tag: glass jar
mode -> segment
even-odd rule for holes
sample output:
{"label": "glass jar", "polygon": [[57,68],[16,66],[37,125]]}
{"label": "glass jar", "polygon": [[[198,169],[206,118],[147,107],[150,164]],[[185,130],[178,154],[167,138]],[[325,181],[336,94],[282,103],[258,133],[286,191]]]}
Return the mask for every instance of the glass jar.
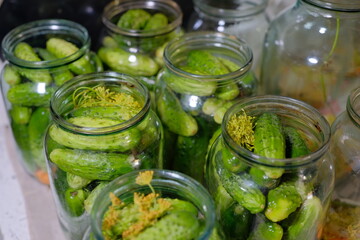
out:
{"label": "glass jar", "polygon": [[[104,216],[112,204],[109,193],[113,193],[117,197],[123,202],[128,203],[133,202],[134,197],[134,193],[139,193],[147,195],[153,192],[160,194],[159,198],[171,199],[174,201],[184,201],[192,204],[195,215],[195,220],[191,215],[194,213],[189,211],[190,216],[184,220],[190,223],[193,222],[192,226],[197,226],[201,229],[196,237],[192,238],[202,240],[209,239],[215,227],[215,209],[213,200],[208,192],[203,186],[193,179],[181,173],[175,171],[154,169],[151,183],[152,189],[148,186],[138,185],[136,179],[141,173],[146,173],[143,171],[135,171],[122,176],[113,181],[101,192],[101,196],[96,199],[91,215],[91,234],[89,231],[87,237],[83,239],[92,239],[88,237],[92,234],[95,239],[112,239],[104,237],[102,228]],[[168,233],[161,232],[157,233],[158,239],[174,239],[172,235],[174,232],[173,224],[167,224],[165,229]],[[179,204],[180,208],[176,210],[182,213],[190,209],[182,208]],[[165,220],[161,217],[158,221],[159,224]],[[161,234],[166,234],[167,238],[161,237]],[[149,227],[145,230],[148,232],[152,227]],[[143,239],[157,239],[148,237]],[[177,227],[181,228],[181,223]],[[156,222],[153,227],[156,227]]]}
{"label": "glass jar", "polygon": [[351,92],[348,98],[346,111],[339,115],[332,125],[332,136],[330,144],[331,155],[333,159],[336,171],[335,186],[332,203],[328,213],[327,221],[324,230],[324,240],[336,239],[360,239],[360,233],[359,229],[360,223],[360,173],[359,169],[360,163],[360,87],[358,87]]}
{"label": "glass jar", "polygon": [[250,69],[252,62],[252,53],[247,44],[233,36],[217,32],[193,32],[176,39],[169,43],[165,49],[164,56],[165,65],[158,76],[155,94],[157,112],[164,126],[165,142],[166,167],[182,172],[194,178],[203,183],[203,169],[209,140],[212,134],[220,125],[225,112],[236,100],[255,94],[256,84],[256,79]]}
{"label": "glass jar", "polygon": [[271,22],[265,39],[264,46],[260,82],[261,93],[281,95],[299,99],[317,108],[331,122],[345,109],[346,99],[350,91],[359,84],[359,66],[360,32],[357,27],[360,22],[360,3],[349,0],[342,1],[328,0],[298,0],[293,7]]}
{"label": "glass jar", "polygon": [[51,19],[31,22],[19,26],[9,32],[2,41],[2,52],[6,61],[1,73],[1,89],[15,139],[22,156],[22,162],[27,172],[36,177],[40,182],[48,184],[48,176],[46,172],[46,162],[43,153],[43,139],[46,128],[50,121],[49,103],[51,95],[56,88],[76,75],[98,71],[102,71],[102,65],[95,54],[90,51],[90,39],[87,30],[82,26],[72,21],[57,19]]}
{"label": "glass jar", "polygon": [[[103,26],[98,53],[106,68],[122,73],[140,77],[140,79],[149,89],[152,95],[154,85],[154,78],[158,72],[163,63],[162,57],[164,48],[166,43],[177,36],[182,34],[181,26],[183,13],[177,3],[171,0],[122,0],[110,2],[105,8],[102,16]],[[168,21],[159,23],[152,21],[150,17],[156,16],[156,14],[162,14]],[[150,23],[148,28],[140,27],[140,22],[143,26],[146,20]],[[124,17],[129,25],[121,24],[120,20],[124,15]],[[141,9],[141,13],[135,13],[130,17],[128,11],[138,11]],[[146,19],[143,23],[141,19]],[[135,23],[131,27],[130,23]],[[134,26],[136,22],[139,26]]]}
{"label": "glass jar", "polygon": [[259,65],[261,57],[261,51],[266,31],[269,25],[269,21],[265,11],[267,7],[267,0],[233,1],[200,0],[193,0],[194,8],[195,10],[190,17],[187,29],[190,31],[215,31],[227,33],[235,36],[247,42],[253,52],[254,59],[253,60],[253,68],[258,78],[260,72]]}
{"label": "glass jar", "polygon": [[[318,239],[333,188],[334,178],[334,171],[329,152],[330,127],[328,123],[316,109],[300,101],[286,97],[268,95],[245,98],[234,105],[226,112],[222,125],[221,132],[214,136],[214,142],[209,151],[206,168],[206,184],[215,201],[217,217],[227,239],[263,239],[268,234],[274,239]],[[260,125],[260,119],[264,113],[277,116],[283,129],[294,128],[307,152],[291,157],[295,150],[285,154],[283,146],[287,140],[285,151],[289,151],[289,146],[299,150],[299,141],[289,140],[294,134],[281,137],[275,134],[276,121],[268,121]],[[234,140],[233,133],[241,135],[244,131],[243,139],[254,137],[253,150]],[[245,125],[237,124],[238,130],[227,126],[236,119],[244,119],[244,117],[249,120],[237,120],[241,123],[251,121],[255,129],[253,134]],[[281,151],[287,158],[269,158],[264,154],[258,155],[262,148],[270,153]],[[257,140],[260,135],[261,141]]]}
{"label": "glass jar", "polygon": [[162,168],[162,129],[160,121],[154,112],[150,108],[150,100],[147,88],[130,76],[114,72],[104,72],[98,73],[81,75],[66,83],[56,90],[50,101],[50,107],[52,122],[46,133],[45,140],[45,151],[47,159],[48,171],[50,175],[50,185],[61,225],[66,235],[71,239],[80,239],[89,224],[89,215],[93,202],[101,189],[110,181],[119,176],[137,169]]}

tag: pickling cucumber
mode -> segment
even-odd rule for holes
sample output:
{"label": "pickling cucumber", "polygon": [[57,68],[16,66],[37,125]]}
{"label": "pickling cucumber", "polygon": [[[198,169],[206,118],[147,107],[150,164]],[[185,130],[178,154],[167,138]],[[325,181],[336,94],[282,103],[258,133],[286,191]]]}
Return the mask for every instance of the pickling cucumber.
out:
{"label": "pickling cucumber", "polygon": [[69,213],[73,216],[80,216],[84,211],[84,200],[85,200],[87,196],[87,192],[82,189],[72,189],[70,188],[65,191],[65,196],[64,198],[66,203],[66,207]]}
{"label": "pickling cucumber", "polygon": [[310,152],[304,140],[296,129],[292,127],[286,127],[284,128],[286,143],[286,157],[289,158],[294,158],[303,156],[309,154]]}
{"label": "pickling cucumber", "polygon": [[87,186],[91,181],[91,180],[83,178],[79,176],[72,174],[68,172],[66,174],[66,179],[69,186],[71,188],[77,190],[75,189],[80,189]]}
{"label": "pickling cucumber", "polygon": [[146,11],[143,9],[131,9],[122,14],[117,23],[117,26],[122,28],[134,30],[139,30],[143,29],[146,25],[146,24],[151,17],[151,14]]}
{"label": "pickling cucumber", "polygon": [[[260,222],[259,222],[253,231],[248,239],[249,240],[282,240],[284,233],[283,229],[279,224],[264,220]],[[302,238],[297,239],[300,240],[304,240],[308,238],[306,238],[302,239]]]}
{"label": "pickling cucumber", "polygon": [[213,55],[208,51],[204,50],[193,50],[188,53],[187,61],[187,65],[199,71],[201,71],[205,73],[205,75],[221,75],[229,73],[229,71],[217,57]]}
{"label": "pickling cucumber", "polygon": [[69,113],[67,117],[83,117],[88,116],[86,117],[101,118],[107,118],[120,121],[120,122],[128,120],[136,115],[139,111],[140,110],[132,108],[131,106],[119,105],[120,106],[113,107],[107,106],[106,108],[102,107],[83,107],[75,109]]}
{"label": "pickling cucumber", "polygon": [[50,154],[50,160],[54,163],[61,169],[66,172],[88,179],[93,180],[111,180],[118,176],[124,174],[133,170],[131,162],[134,156],[125,154],[117,153],[111,153],[88,151],[83,150],[61,149],[54,149]]}
{"label": "pickling cucumber", "polygon": [[13,121],[17,123],[18,124],[27,124],[29,121],[32,113],[32,109],[28,107],[19,106],[14,104],[10,110],[10,115]]}
{"label": "pickling cucumber", "polygon": [[10,85],[10,86],[18,84],[21,82],[21,77],[19,73],[18,72],[15,67],[8,64],[4,66],[2,77],[6,83]]}

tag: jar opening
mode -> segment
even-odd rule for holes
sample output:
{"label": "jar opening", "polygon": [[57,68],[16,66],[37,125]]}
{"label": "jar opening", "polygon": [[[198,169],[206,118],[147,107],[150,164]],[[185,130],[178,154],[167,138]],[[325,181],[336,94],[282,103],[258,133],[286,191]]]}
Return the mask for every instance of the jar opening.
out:
{"label": "jar opening", "polygon": [[347,110],[348,114],[352,120],[356,125],[360,127],[360,87],[355,89],[354,89],[350,94],[348,98],[347,105]]}
{"label": "jar opening", "polygon": [[319,7],[327,9],[336,11],[351,12],[359,12],[360,10],[360,4],[358,1],[348,0],[302,0],[305,2],[313,5]]}
{"label": "jar opening", "polygon": [[[151,184],[155,191],[161,193],[160,197],[165,197],[176,198],[189,201],[198,209],[205,224],[204,228],[197,239],[208,239],[215,224],[215,209],[213,201],[206,189],[199,183],[185,175],[179,172],[169,170],[149,169],[154,172]],[[101,229],[103,216],[106,210],[111,204],[108,193],[112,192],[124,202],[127,202],[132,199],[134,191],[144,193],[144,190],[149,190],[149,186],[141,186],[135,183],[135,179],[142,170],[137,170],[121,176],[109,183],[102,191],[102,197],[98,197],[95,201],[91,215],[92,220],[91,225],[94,235],[99,239],[103,238]]]}
{"label": "jar opening", "polygon": [[[65,83],[58,88],[53,95],[50,101],[50,110],[53,121],[63,128],[70,131],[74,131],[81,134],[90,135],[97,135],[110,134],[115,132],[122,131],[134,126],[142,121],[148,114],[150,110],[150,98],[149,93],[146,87],[134,78],[127,75],[114,72],[104,72],[100,73],[93,73],[80,75]],[[109,88],[118,89],[122,91],[125,91],[137,100],[141,105],[141,110],[129,119],[111,126],[101,127],[86,127],[73,124],[66,120],[65,116],[71,112],[74,108],[73,95],[75,90],[79,88],[86,88],[93,87],[96,86],[102,86]]]}
{"label": "jar opening", "polygon": [[[167,68],[176,74],[183,77],[190,78],[197,81],[216,81],[220,84],[226,85],[229,82],[234,81],[234,78],[238,78],[244,75],[250,71],[252,64],[253,56],[250,47],[243,41],[231,35],[223,33],[201,31],[203,32],[198,32],[188,33],[169,42],[164,51],[164,61],[166,68]],[[179,68],[179,64],[180,66],[186,58],[187,54],[193,50],[207,50],[214,55],[222,57],[235,62],[239,67],[239,69],[223,75],[199,75],[187,72]]]}
{"label": "jar opening", "polygon": [[219,18],[224,19],[236,19],[248,17],[264,12],[268,4],[266,0],[260,0],[246,1],[242,0],[238,1],[227,1],[205,0],[194,0],[195,10],[203,13],[211,17]]}
{"label": "jar opening", "polygon": [[[113,32],[117,34],[134,37],[142,37],[140,38],[148,37],[148,38],[152,37],[166,34],[171,32],[181,25],[183,15],[181,9],[176,2],[167,0],[153,0],[149,1],[143,0],[122,0],[120,1],[114,1],[109,3],[104,9],[102,17],[102,21],[105,26]],[[131,9],[144,9],[153,12],[160,12],[166,15],[169,19],[169,23],[166,27],[155,30],[132,30],[118,27],[116,23],[121,15],[125,12]]]}
{"label": "jar opening", "polygon": [[[323,156],[329,147],[330,131],[330,126],[326,119],[313,107],[301,101],[287,97],[266,95],[262,96],[251,97],[241,100],[230,108],[225,114],[222,126],[222,131],[224,139],[224,142],[238,157],[243,159],[251,164],[263,165],[269,167],[273,167],[289,169],[310,164],[315,162]],[[277,114],[280,118],[283,125],[293,127],[304,134],[308,138],[306,142],[311,143],[310,149],[311,153],[302,157],[294,158],[288,158],[280,159],[268,158],[258,155],[236,143],[232,138],[227,130],[227,124],[232,116],[244,111],[249,116],[256,117],[265,112],[269,112]]]}
{"label": "jar opening", "polygon": [[[40,20],[27,23],[19,26],[10,31],[4,38],[2,42],[2,50],[6,59],[11,63],[20,67],[36,69],[47,68],[53,68],[73,62],[85,55],[89,51],[90,45],[90,38],[87,30],[82,25],[68,20],[58,19],[48,19],[46,20]],[[34,62],[23,60],[14,56],[14,50],[17,44],[21,42],[25,42],[29,44],[34,48],[40,47],[45,49],[46,41],[53,37],[60,38],[70,42],[77,46],[80,50],[64,58],[48,61],[34,61]]]}

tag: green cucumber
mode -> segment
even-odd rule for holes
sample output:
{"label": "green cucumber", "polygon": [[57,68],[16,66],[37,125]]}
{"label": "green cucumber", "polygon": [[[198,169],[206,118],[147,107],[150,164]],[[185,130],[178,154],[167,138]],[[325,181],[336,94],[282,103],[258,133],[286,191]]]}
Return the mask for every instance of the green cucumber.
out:
{"label": "green cucumber", "polygon": [[286,127],[284,128],[286,143],[286,157],[289,158],[294,158],[303,156],[309,154],[310,152],[305,142],[299,133],[295,128],[291,127]]}
{"label": "green cucumber", "polygon": [[[248,240],[282,240],[284,233],[283,229],[279,224],[264,220],[260,222],[259,222],[255,228],[252,232]],[[306,238],[302,239],[302,238],[297,239],[300,240],[304,240],[308,238]]]}
{"label": "green cucumber", "polygon": [[94,189],[93,189],[84,201],[84,205],[85,211],[89,214],[90,214],[93,206],[96,199],[100,194],[103,188],[104,189],[108,184],[108,182],[101,181]]}
{"label": "green cucumber", "polygon": [[122,14],[117,23],[117,26],[121,28],[129,29],[134,30],[142,30],[150,19],[152,15],[143,9],[131,9]]}
{"label": "green cucumber", "polygon": [[[112,151],[116,151],[125,152],[134,148],[138,145],[141,139],[141,132],[136,128],[131,128],[118,133],[113,133],[102,135],[87,135],[75,134],[65,130],[55,125],[51,125],[49,132],[50,137],[55,141],[60,144],[67,147],[71,148],[87,150]],[[81,117],[74,117],[67,120],[71,123],[78,126],[89,127],[96,127],[98,128],[108,126],[112,126],[120,122],[109,119],[103,118]]]}
{"label": "green cucumber", "polygon": [[148,20],[145,25],[143,29],[144,30],[150,30],[159,29],[167,26],[168,24],[168,18],[162,13],[157,13],[153,15]]}
{"label": "green cucumber", "polygon": [[28,125],[24,124],[19,124],[13,121],[11,121],[11,126],[13,135],[16,142],[19,148],[25,164],[27,168],[30,172],[34,172],[37,170],[37,166],[35,166],[34,161],[33,163],[32,156],[30,146],[29,138]]}
{"label": "green cucumber", "polygon": [[156,101],[157,105],[157,110],[160,118],[166,127],[168,127],[170,131],[179,135],[184,136],[193,136],[197,133],[198,129],[198,125],[195,119],[191,115],[187,113],[183,110],[180,102],[176,96],[169,88],[165,87]]}
{"label": "green cucumber", "polygon": [[[254,136],[255,139],[254,144],[254,153],[261,156],[268,158],[283,159],[285,158],[285,137],[284,137],[282,125],[279,118],[276,114],[272,113],[264,113],[258,117],[255,125]],[[258,167],[265,172],[265,174],[271,178],[278,178],[282,176],[284,169],[280,168]]]}
{"label": "green cucumber", "polygon": [[15,85],[21,83],[21,77],[19,73],[18,72],[15,67],[8,64],[6,64],[3,70],[3,74],[2,77],[6,83],[10,85],[10,86]]}
{"label": "green cucumber", "polygon": [[207,98],[204,103],[202,107],[202,112],[207,115],[212,116],[213,116],[217,109],[218,109],[224,105],[225,101],[217,98]]}
{"label": "green cucumber", "polygon": [[111,180],[118,176],[122,175],[133,170],[131,162],[134,156],[125,154],[117,153],[113,153],[97,152],[81,150],[61,149],[54,149],[50,154],[50,160],[56,164],[62,170],[89,180]]}
{"label": "green cucumber", "polygon": [[193,50],[188,53],[187,60],[187,65],[193,68],[194,69],[205,73],[205,75],[221,75],[229,73],[229,71],[216,56],[213,55],[209,52],[205,50]]}
{"label": "green cucumber", "polygon": [[240,92],[239,86],[234,82],[232,82],[224,84],[224,86],[218,86],[217,90],[216,88],[215,96],[220,99],[225,100],[227,101],[232,100],[239,96]]}
{"label": "green cucumber", "polygon": [[[48,70],[44,69],[36,69],[22,68],[18,67],[17,70],[20,74],[21,75],[36,83],[42,82],[48,84],[52,82],[52,78]],[[27,61],[33,62],[37,62],[41,61],[41,60],[36,53],[32,47],[28,44],[24,42],[20,42],[15,46],[14,51],[14,56],[15,56],[20,59]]]}
{"label": "green cucumber", "polygon": [[82,177],[72,174],[68,172],[66,174],[66,179],[69,186],[71,188],[77,190],[75,189],[80,189],[87,186],[92,180],[86,179]]}
{"label": "green cucumber", "polygon": [[121,105],[114,107],[85,107],[74,109],[74,110],[70,112],[68,117],[83,117],[88,116],[86,117],[101,118],[107,118],[120,121],[120,122],[128,120],[136,115],[139,111],[139,110],[132,107],[122,105],[120,106]]}
{"label": "green cucumber", "polygon": [[32,113],[32,109],[28,107],[19,106],[14,104],[10,110],[10,115],[14,122],[15,122],[18,124],[27,124],[29,121]]}
{"label": "green cucumber", "polygon": [[[46,45],[46,49],[56,57],[59,58],[64,58],[72,55],[78,52],[79,48],[75,45],[74,44],[63,39],[57,38],[51,38],[47,40]],[[94,67],[91,64],[87,56],[84,56],[79,59],[69,64],[69,69],[74,73],[78,75],[82,74],[91,73],[95,71]]]}
{"label": "green cucumber", "polygon": [[50,99],[54,91],[54,88],[41,85],[40,84],[42,83],[35,84],[37,83],[27,82],[28,83],[23,83],[12,86],[8,91],[7,95],[7,99],[8,99],[10,103],[18,105],[26,106],[30,107],[31,106],[48,106],[49,104]]}
{"label": "green cucumber", "polygon": [[251,176],[254,182],[262,188],[267,189],[271,189],[277,187],[280,182],[280,178],[275,178],[277,179],[271,178],[265,174],[265,172],[260,169],[256,167],[251,167],[249,173]]}
{"label": "green cucumber", "polygon": [[86,191],[81,189],[77,189],[79,190],[68,188],[65,192],[65,199],[66,207],[71,215],[77,217],[81,215],[84,211],[84,200],[86,199],[87,195]]}
{"label": "green cucumber", "polygon": [[234,156],[228,148],[224,147],[221,151],[222,151],[222,160],[225,168],[233,173],[238,173],[247,169],[247,165],[241,161],[238,157]]}

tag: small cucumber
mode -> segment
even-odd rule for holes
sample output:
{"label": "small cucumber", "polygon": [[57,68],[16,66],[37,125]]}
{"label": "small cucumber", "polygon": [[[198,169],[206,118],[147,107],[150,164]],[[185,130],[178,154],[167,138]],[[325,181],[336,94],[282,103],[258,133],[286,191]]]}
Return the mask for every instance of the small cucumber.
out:
{"label": "small cucumber", "polygon": [[82,150],[60,149],[54,149],[50,154],[50,160],[55,163],[58,167],[64,171],[74,174],[86,179],[95,180],[97,179],[102,180],[111,180],[118,176],[124,174],[133,170],[131,162],[133,156],[125,154],[117,153],[110,153],[87,151]]}
{"label": "small cucumber", "polygon": [[8,64],[4,66],[3,72],[3,76],[2,76],[5,82],[11,86],[14,85],[21,83],[21,77],[16,68]]}
{"label": "small cucumber", "polygon": [[29,121],[32,113],[32,109],[28,107],[19,106],[14,104],[10,110],[10,115],[14,122],[15,122],[18,124],[27,124]]}
{"label": "small cucumber", "polygon": [[87,186],[92,180],[86,179],[82,177],[72,174],[68,172],[67,171],[66,176],[67,182],[70,188],[75,189],[80,189]]}
{"label": "small cucumber", "polygon": [[[51,38],[47,40],[46,45],[46,49],[56,57],[59,58],[64,58],[74,54],[79,51],[79,48],[72,43],[60,38]],[[69,64],[69,69],[73,72],[78,75],[83,74],[90,73],[95,71],[94,67],[91,64],[87,56],[84,56],[79,59]]]}
{"label": "small cucumber", "polygon": [[16,122],[12,121],[11,120],[11,124],[12,132],[14,136],[16,142],[19,148],[25,164],[28,170],[29,168],[30,172],[35,172],[37,169],[32,159],[32,156],[30,147],[29,138],[28,125],[24,124],[17,124]]}
{"label": "small cucumber", "polygon": [[202,110],[204,114],[211,116],[213,116],[217,109],[220,109],[218,108],[222,107],[225,102],[225,101],[222,100],[217,98],[207,98],[204,103],[202,107]]}
{"label": "small cucumber", "polygon": [[[48,70],[44,69],[34,69],[22,68],[18,67],[17,70],[20,74],[21,75],[36,83],[41,82],[48,84],[52,82],[52,79],[50,74]],[[14,51],[14,55],[18,58],[27,61],[36,62],[41,61],[41,60],[32,47],[28,44],[24,42],[20,42],[15,46]]]}
{"label": "small cucumber", "polygon": [[165,199],[171,203],[171,208],[167,212],[185,211],[186,211],[196,216],[198,215],[198,210],[191,202],[183,200],[178,199],[166,198]]}
{"label": "small cucumber", "polygon": [[232,154],[228,148],[224,147],[221,151],[222,151],[222,157],[223,163],[225,168],[233,173],[238,173],[247,169],[247,165],[244,163],[237,157]]}
{"label": "small cucumber", "polygon": [[26,82],[28,83],[23,83],[12,86],[8,91],[7,96],[8,101],[13,104],[31,107],[32,106],[48,106],[49,104],[50,99],[54,91],[54,88],[41,85],[41,83],[35,84],[37,83]]}
{"label": "small cucumber", "polygon": [[221,75],[229,73],[229,71],[216,56],[213,55],[209,52],[205,50],[193,50],[188,53],[187,61],[187,65],[197,70],[205,73],[205,75]]}
{"label": "small cucumber", "polygon": [[84,205],[85,211],[89,214],[90,214],[95,200],[99,195],[101,193],[102,189],[106,187],[108,183],[103,181],[104,182],[100,182],[90,193],[86,198],[84,201]]}
{"label": "small cucumber", "polygon": [[213,117],[215,122],[219,124],[221,124],[224,116],[226,112],[234,103],[234,101],[227,101],[225,102],[224,103],[224,104],[215,110],[214,115]]}
{"label": "small cucumber", "polygon": [[168,18],[162,13],[157,13],[153,15],[148,20],[145,25],[143,30],[150,30],[159,29],[167,26],[168,24]]}
{"label": "small cucumber", "polygon": [[65,193],[65,197],[66,207],[71,215],[77,217],[81,215],[84,211],[84,200],[86,199],[87,195],[86,191],[79,189],[78,190],[69,188],[70,189],[67,189]]}
{"label": "small cucumber", "polygon": [[[259,222],[253,231],[248,239],[249,240],[282,240],[284,233],[283,229],[279,224],[264,220],[264,221]],[[301,240],[304,240],[308,238],[305,238]],[[297,239],[300,240],[301,238]]]}
{"label": "small cucumber", "polygon": [[[276,114],[272,113],[264,113],[259,116],[256,122],[254,133],[254,139],[255,137],[254,146],[254,153],[267,158],[284,159],[285,157],[285,137],[284,137],[282,125],[279,118]],[[260,167],[270,178],[279,178],[283,174],[284,170],[280,168]]]}
{"label": "small cucumber", "polygon": [[289,158],[294,158],[303,156],[309,154],[310,152],[305,142],[299,133],[295,128],[291,127],[286,127],[284,128],[286,143],[286,157]]}
{"label": "small cucumber", "polygon": [[198,125],[195,119],[191,115],[187,113],[183,110],[180,102],[176,96],[169,88],[165,87],[161,93],[157,100],[157,110],[160,118],[164,124],[164,125],[168,127],[170,131],[179,135],[184,136],[193,136],[197,133],[198,129]]}
{"label": "small cucumber", "polygon": [[260,169],[256,167],[251,167],[249,173],[256,184],[265,189],[272,189],[276,187],[280,182],[280,178],[275,179],[273,178],[268,177],[265,173],[265,172]]}
{"label": "small cucumber", "polygon": [[215,96],[220,99],[227,100],[227,101],[232,100],[239,96],[240,92],[239,86],[238,86],[235,82],[227,83],[227,84],[223,86],[218,86],[217,90],[216,88]]}
{"label": "small cucumber", "polygon": [[117,26],[122,28],[134,30],[142,30],[150,19],[152,15],[143,9],[131,9],[122,14],[117,23]]}
{"label": "small cucumber", "polygon": [[[87,150],[112,151],[116,151],[125,152],[134,148],[138,145],[141,139],[141,132],[136,128],[131,128],[118,133],[114,133],[102,135],[85,135],[75,134],[65,130],[55,125],[51,125],[49,132],[50,137],[55,141],[60,144],[67,147],[71,148]],[[74,117],[67,120],[71,123],[78,126],[89,127],[98,127],[112,126],[120,122],[109,119],[102,118],[82,117]]]}

